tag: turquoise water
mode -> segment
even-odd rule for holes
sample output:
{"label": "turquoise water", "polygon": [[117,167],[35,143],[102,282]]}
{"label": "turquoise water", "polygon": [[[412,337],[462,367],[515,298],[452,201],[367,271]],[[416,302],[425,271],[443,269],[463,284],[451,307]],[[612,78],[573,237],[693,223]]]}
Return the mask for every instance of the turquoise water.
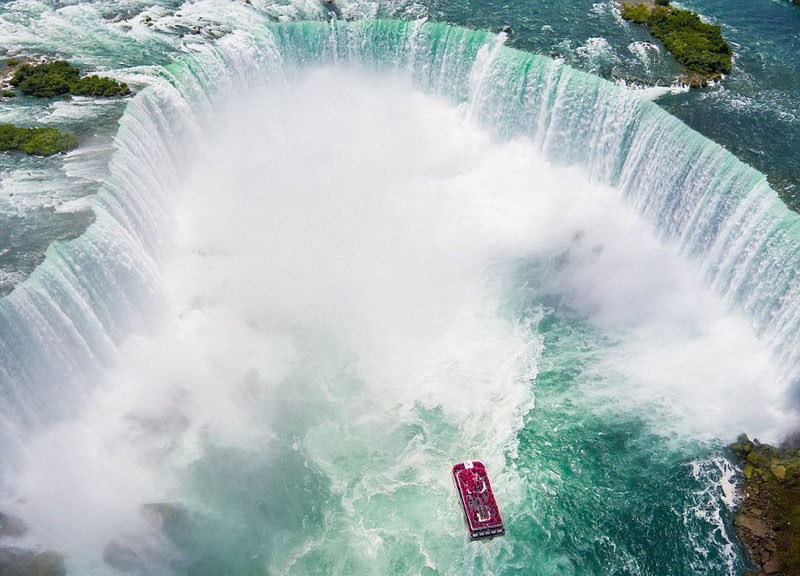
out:
{"label": "turquoise water", "polygon": [[[0,301],[3,476],[2,510],[22,516],[32,529],[21,544],[61,550],[70,574],[114,574],[108,542],[117,541],[139,574],[743,574],[748,562],[730,527],[737,479],[725,445],[741,431],[776,440],[797,421],[789,396],[797,376],[797,220],[757,171],[629,90],[545,57],[511,49],[492,33],[417,20],[426,15],[482,28],[501,26],[505,18],[483,6],[340,3],[333,14],[323,4],[244,4],[213,0],[187,4],[75,4],[42,11],[42,3],[17,2],[4,7],[2,27],[19,49],[72,55],[134,85],[138,94],[123,102],[4,103],[3,113],[74,127],[92,144],[65,158],[40,161],[7,156],[3,168],[4,212],[45,228],[55,220],[77,239],[54,242],[35,272],[8,260],[16,289]],[[487,462],[507,528],[506,538],[469,542],[448,476],[452,462],[477,457]],[[609,6],[550,8],[548,20],[617,22]],[[616,78],[592,53],[575,32],[574,43],[560,48],[571,63]],[[542,10],[528,27],[516,26],[510,44],[528,49],[545,24]],[[23,185],[33,165],[53,188]],[[32,237],[20,245],[33,259],[43,248]],[[171,511],[154,518],[146,505],[165,502]],[[624,42],[622,22],[607,42]],[[341,20],[389,15],[406,20]]]}
{"label": "turquoise water", "polygon": [[[663,94],[656,100],[660,105],[698,131],[724,146],[750,165],[765,173],[773,186],[790,206],[797,208],[797,183],[800,179],[797,155],[786,152],[798,148],[800,114],[796,94],[800,70],[797,55],[800,48],[800,14],[790,2],[780,0],[740,3],[724,0],[698,0],[675,4],[699,13],[710,22],[721,26],[724,37],[733,45],[735,54],[733,70],[721,85],[704,90]],[[681,71],[644,30],[624,23],[609,2],[582,1],[566,3],[549,0],[538,0],[533,2],[459,1],[432,2],[429,6],[432,14],[454,23],[496,30],[505,25],[511,25],[510,45],[559,58],[583,70],[630,83],[656,83],[667,87]]]}

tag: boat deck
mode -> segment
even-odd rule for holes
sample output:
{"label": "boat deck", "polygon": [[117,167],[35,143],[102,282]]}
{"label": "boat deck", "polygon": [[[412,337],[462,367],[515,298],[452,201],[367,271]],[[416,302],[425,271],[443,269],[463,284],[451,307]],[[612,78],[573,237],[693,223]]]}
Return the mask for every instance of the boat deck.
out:
{"label": "boat deck", "polygon": [[505,534],[504,525],[489,480],[484,464],[479,461],[468,461],[454,465],[452,471],[453,477],[460,499],[465,518],[471,539],[491,538]]}

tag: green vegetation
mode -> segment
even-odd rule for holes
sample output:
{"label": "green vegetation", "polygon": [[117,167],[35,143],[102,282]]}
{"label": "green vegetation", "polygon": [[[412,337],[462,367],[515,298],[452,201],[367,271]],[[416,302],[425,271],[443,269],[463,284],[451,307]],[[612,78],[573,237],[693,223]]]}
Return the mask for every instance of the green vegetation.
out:
{"label": "green vegetation", "polygon": [[732,50],[722,37],[720,27],[702,22],[696,13],[658,4],[651,8],[645,4],[625,4],[621,10],[622,17],[631,21],[648,26],[652,34],[663,42],[666,48],[683,64],[691,71],[701,76],[704,81],[697,84],[704,84],[711,80],[718,79],[722,74],[730,72]]}
{"label": "green vegetation", "polygon": [[800,574],[800,451],[795,447],[776,448],[750,439],[743,434],[731,448],[742,464],[745,479],[744,488],[744,500],[737,518],[740,535],[747,545],[754,559],[765,573]]}
{"label": "green vegetation", "polygon": [[16,95],[16,93],[12,90],[5,89],[1,91],[0,92],[0,96],[9,98],[17,96]]}
{"label": "green vegetation", "polygon": [[74,95],[97,96],[111,97],[130,94],[130,90],[125,82],[121,83],[109,78],[92,75],[91,76],[83,77],[70,87],[70,92]]}
{"label": "green vegetation", "polygon": [[6,60],[6,66],[10,67],[14,67],[18,65],[19,64],[19,60],[15,58],[10,58]]}
{"label": "green vegetation", "polygon": [[9,124],[0,124],[0,151],[20,151],[32,155],[39,155],[46,156],[67,151],[77,146],[77,140],[74,135],[59,130],[51,127],[42,127],[28,128],[20,127]]}
{"label": "green vegetation", "polygon": [[57,61],[36,65],[22,65],[16,71],[10,82],[23,93],[31,96],[48,98],[66,94],[109,97],[129,94],[130,90],[126,83],[121,83],[108,78],[103,78],[95,75],[83,77],[79,77],[79,69],[65,61]]}

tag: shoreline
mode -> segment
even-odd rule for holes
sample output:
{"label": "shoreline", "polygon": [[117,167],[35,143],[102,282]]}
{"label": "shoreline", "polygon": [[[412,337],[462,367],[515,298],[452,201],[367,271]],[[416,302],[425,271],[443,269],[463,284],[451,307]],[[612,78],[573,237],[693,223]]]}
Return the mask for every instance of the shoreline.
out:
{"label": "shoreline", "polygon": [[[737,534],[747,549],[753,564],[758,567],[755,576],[791,576],[800,574],[800,449],[795,445],[789,445],[778,448],[752,440],[743,434],[730,447],[742,467],[743,484],[741,505],[735,515],[735,526]],[[745,574],[752,576],[752,571]]]}

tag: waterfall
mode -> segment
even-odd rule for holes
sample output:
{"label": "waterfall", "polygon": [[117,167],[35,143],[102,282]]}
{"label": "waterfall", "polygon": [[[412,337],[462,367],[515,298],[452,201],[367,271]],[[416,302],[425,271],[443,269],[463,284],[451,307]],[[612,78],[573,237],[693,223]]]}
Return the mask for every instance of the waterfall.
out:
{"label": "waterfall", "polygon": [[788,211],[760,175],[650,102],[638,100],[620,87],[547,58],[504,47],[502,36],[435,23],[385,20],[348,22],[334,21],[266,24],[259,34],[236,32],[213,44],[200,45],[173,64],[152,74],[148,86],[131,101],[119,125],[109,179],[93,202],[96,221],[80,239],[55,243],[36,272],[0,303],[0,391],[4,442],[10,447],[28,428],[71,415],[94,384],[96,373],[115,361],[116,347],[132,330],[146,330],[161,300],[158,261],[171,240],[171,194],[189,157],[204,146],[205,132],[231,92],[266,83],[283,81],[307,67],[334,63],[367,71],[389,71],[410,75],[417,87],[468,108],[469,118],[501,139],[528,136],[553,163],[582,166],[594,181],[612,186],[669,242],[698,264],[707,282],[732,307],[745,312],[790,381],[797,376],[800,329],[798,216]]}
{"label": "waterfall", "polygon": [[[28,521],[32,540],[63,551],[80,574],[109,569],[103,553],[112,538],[139,555],[139,573],[176,573],[211,560],[230,564],[232,572],[305,573],[322,565],[337,573],[446,573],[503,566],[560,574],[680,565],[715,574],[737,574],[743,561],[728,527],[732,471],[718,440],[753,422],[774,435],[786,428],[787,403],[775,397],[796,379],[798,367],[797,222],[758,173],[659,108],[622,88],[552,59],[507,48],[504,36],[425,21],[375,20],[277,23],[250,19],[251,9],[234,16],[236,32],[188,40],[176,62],[130,71],[131,85],[144,85],[128,103],[116,133],[107,178],[91,201],[96,219],[82,236],[52,244],[43,263],[0,304],[0,448],[7,460],[1,476],[4,510]],[[476,456],[489,464],[508,528],[507,538],[473,548],[463,537],[447,474],[452,460]],[[142,518],[142,504],[177,502],[185,530],[174,540]]]}

